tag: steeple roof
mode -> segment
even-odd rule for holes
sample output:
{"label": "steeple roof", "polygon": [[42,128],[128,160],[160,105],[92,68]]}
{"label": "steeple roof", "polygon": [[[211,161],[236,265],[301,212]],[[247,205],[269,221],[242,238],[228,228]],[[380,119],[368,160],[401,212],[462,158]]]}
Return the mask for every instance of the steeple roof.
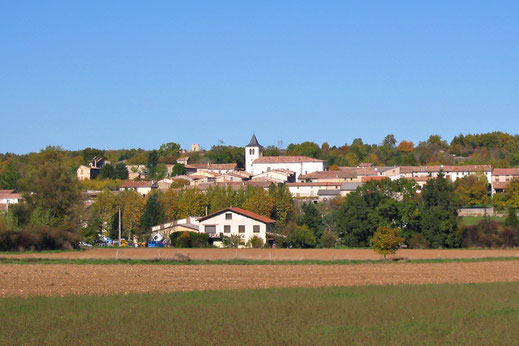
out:
{"label": "steeple roof", "polygon": [[253,146],[260,147],[262,146],[258,143],[258,141],[256,137],[254,133],[250,141],[250,143],[246,146],[249,147]]}

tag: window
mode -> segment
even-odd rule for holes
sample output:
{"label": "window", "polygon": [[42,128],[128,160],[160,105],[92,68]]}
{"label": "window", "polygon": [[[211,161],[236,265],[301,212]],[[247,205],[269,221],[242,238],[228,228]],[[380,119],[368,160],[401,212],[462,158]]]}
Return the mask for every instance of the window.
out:
{"label": "window", "polygon": [[239,233],[245,233],[245,226],[243,225],[239,225]]}
{"label": "window", "polygon": [[258,225],[254,225],[253,228],[253,232],[255,233],[259,233],[260,231],[260,226]]}
{"label": "window", "polygon": [[225,218],[227,220],[232,220],[232,213],[226,213]]}
{"label": "window", "polygon": [[206,225],[205,228],[205,232],[208,233],[214,233],[212,234],[216,233],[216,225]]}
{"label": "window", "polygon": [[229,225],[224,225],[224,233],[230,233],[231,231],[231,226]]}

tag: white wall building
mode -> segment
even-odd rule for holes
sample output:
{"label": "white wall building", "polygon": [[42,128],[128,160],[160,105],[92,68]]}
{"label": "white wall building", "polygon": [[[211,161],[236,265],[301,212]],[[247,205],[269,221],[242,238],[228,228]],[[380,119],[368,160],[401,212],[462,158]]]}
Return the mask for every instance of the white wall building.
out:
{"label": "white wall building", "polygon": [[279,170],[281,169],[293,171],[295,174],[296,181],[300,175],[307,174],[318,171],[323,171],[327,169],[327,166],[325,161],[303,156],[263,156],[263,147],[258,142],[255,135],[253,135],[249,144],[245,148],[245,167],[247,171],[253,175],[256,175],[273,170]]}
{"label": "white wall building", "polygon": [[223,246],[221,239],[224,236],[239,235],[242,240],[240,245],[244,247],[248,240],[255,236],[261,238],[265,244],[267,240],[267,233],[270,233],[275,221],[271,219],[251,212],[240,208],[227,208],[206,216],[199,219],[200,232],[204,232],[209,234],[211,238],[215,239],[213,245],[221,247]]}

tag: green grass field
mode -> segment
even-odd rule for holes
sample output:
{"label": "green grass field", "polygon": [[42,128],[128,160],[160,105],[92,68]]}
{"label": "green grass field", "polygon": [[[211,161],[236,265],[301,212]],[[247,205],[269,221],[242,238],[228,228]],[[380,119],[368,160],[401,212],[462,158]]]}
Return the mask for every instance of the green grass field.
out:
{"label": "green grass field", "polygon": [[196,345],[217,344],[229,345],[244,344],[408,344],[517,344],[519,339],[519,283],[496,283],[498,284],[376,286],[360,287],[271,289],[236,291],[221,291],[105,296],[6,298],[0,300],[0,344],[159,344]]}
{"label": "green grass field", "polygon": [[265,265],[349,265],[366,264],[389,263],[442,263],[465,262],[482,262],[505,261],[519,261],[519,257],[492,257],[470,258],[440,258],[422,259],[392,258],[376,260],[272,260],[258,260],[242,259],[220,260],[182,260],[182,261],[171,259],[59,259],[37,258],[12,258],[0,257],[0,264],[71,264],[82,265],[86,264],[97,265],[140,265],[144,264],[161,265]]}
{"label": "green grass field", "polygon": [[[463,216],[462,219],[463,223],[467,226],[475,225],[485,218],[482,216]],[[499,222],[504,222],[506,218],[507,217],[493,216],[489,216],[491,217],[487,217],[491,220]]]}

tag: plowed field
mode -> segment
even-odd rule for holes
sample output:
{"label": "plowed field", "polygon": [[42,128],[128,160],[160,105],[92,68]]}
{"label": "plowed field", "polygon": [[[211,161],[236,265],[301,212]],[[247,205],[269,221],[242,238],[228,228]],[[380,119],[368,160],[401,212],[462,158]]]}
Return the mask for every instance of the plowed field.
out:
{"label": "plowed field", "polygon": [[488,262],[414,263],[388,263],[345,265],[94,265],[60,264],[47,265],[41,264],[0,264],[0,297],[18,296],[115,294],[122,293],[186,291],[194,290],[266,288],[270,287],[307,287],[403,284],[457,283],[492,282],[504,282],[519,281],[519,261],[494,261]]}

